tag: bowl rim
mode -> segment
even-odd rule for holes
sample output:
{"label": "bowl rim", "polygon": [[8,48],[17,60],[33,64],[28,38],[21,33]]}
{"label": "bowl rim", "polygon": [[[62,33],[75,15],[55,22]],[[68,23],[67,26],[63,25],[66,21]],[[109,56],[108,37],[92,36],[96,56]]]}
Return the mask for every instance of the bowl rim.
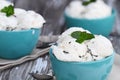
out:
{"label": "bowl rim", "polygon": [[55,59],[57,61],[61,63],[63,63],[68,64],[66,63],[71,64],[93,64],[103,62],[108,60],[112,58],[114,58],[115,51],[113,50],[112,54],[106,58],[101,59],[99,60],[93,61],[83,62],[71,61],[63,61],[56,58],[54,54],[53,56],[52,49],[53,48],[50,48],[49,53],[50,57]]}
{"label": "bowl rim", "polygon": [[40,30],[42,28],[31,28],[31,29],[19,30],[15,31],[17,30],[13,31],[0,30],[0,32],[6,32],[10,33],[21,32],[26,32],[36,30]]}
{"label": "bowl rim", "polygon": [[88,21],[86,20],[90,21],[101,20],[109,18],[113,16],[117,16],[115,15],[117,14],[115,9],[112,9],[112,14],[108,16],[101,18],[92,19],[82,18],[76,18],[71,16],[67,14],[66,10],[65,9],[64,16],[65,18],[69,18],[75,20],[84,20]]}

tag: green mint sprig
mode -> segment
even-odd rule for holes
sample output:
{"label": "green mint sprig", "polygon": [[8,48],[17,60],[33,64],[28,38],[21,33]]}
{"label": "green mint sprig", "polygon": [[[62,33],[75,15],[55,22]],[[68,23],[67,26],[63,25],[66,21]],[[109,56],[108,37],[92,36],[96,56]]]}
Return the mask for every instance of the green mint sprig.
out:
{"label": "green mint sprig", "polygon": [[86,6],[93,2],[96,2],[96,0],[90,0],[88,1],[83,1],[82,5],[83,4],[85,6]]}
{"label": "green mint sprig", "polygon": [[92,34],[88,33],[84,31],[85,32],[78,31],[74,31],[76,32],[71,33],[71,36],[76,39],[77,39],[76,42],[80,43],[80,44],[86,40],[89,40],[96,37]]}
{"label": "green mint sprig", "polygon": [[14,14],[14,6],[10,5],[8,6],[7,6],[0,10],[0,12],[6,13],[7,18],[8,17]]}

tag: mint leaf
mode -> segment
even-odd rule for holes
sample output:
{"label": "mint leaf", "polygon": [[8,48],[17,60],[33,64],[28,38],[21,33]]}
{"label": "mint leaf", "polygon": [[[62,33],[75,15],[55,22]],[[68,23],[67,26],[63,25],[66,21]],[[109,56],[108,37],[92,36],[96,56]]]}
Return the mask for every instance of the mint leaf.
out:
{"label": "mint leaf", "polygon": [[12,5],[8,5],[10,6],[4,7],[5,8],[1,9],[1,12],[6,13],[7,18],[8,17],[14,14],[14,7]]}
{"label": "mint leaf", "polygon": [[76,42],[81,43],[85,41],[85,40],[89,40],[93,38],[95,38],[93,34],[88,33],[84,31],[85,32],[78,31],[74,31],[76,32],[71,33],[71,36],[76,39],[77,39]]}
{"label": "mint leaf", "polygon": [[88,1],[83,1],[82,5],[83,4],[85,6],[86,6],[93,2],[96,2],[96,0],[90,0]]}

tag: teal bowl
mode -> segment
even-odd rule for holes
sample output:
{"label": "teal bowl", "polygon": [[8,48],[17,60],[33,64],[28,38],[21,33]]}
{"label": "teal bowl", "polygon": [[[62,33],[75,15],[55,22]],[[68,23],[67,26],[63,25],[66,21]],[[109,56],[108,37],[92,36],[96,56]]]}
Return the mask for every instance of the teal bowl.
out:
{"label": "teal bowl", "polygon": [[104,18],[96,19],[88,19],[74,18],[70,16],[65,13],[64,15],[67,27],[67,28],[74,27],[81,27],[88,30],[94,34],[100,34],[106,36],[106,37],[109,36],[109,35],[111,32],[113,28],[115,22],[116,12],[117,11],[113,10],[111,16],[109,16]]}
{"label": "teal bowl", "polygon": [[96,61],[86,62],[67,62],[58,60],[53,54],[52,51],[52,49],[50,49],[49,54],[50,54],[50,58],[52,65],[53,71],[56,77],[56,80],[107,80],[109,74],[112,68],[113,63],[114,59],[114,53],[110,56],[104,59]]}
{"label": "teal bowl", "polygon": [[17,59],[27,55],[31,54],[31,53],[35,47],[39,37],[41,31],[39,30],[41,29],[32,29],[28,30],[14,31],[0,31],[0,58],[9,59]]}

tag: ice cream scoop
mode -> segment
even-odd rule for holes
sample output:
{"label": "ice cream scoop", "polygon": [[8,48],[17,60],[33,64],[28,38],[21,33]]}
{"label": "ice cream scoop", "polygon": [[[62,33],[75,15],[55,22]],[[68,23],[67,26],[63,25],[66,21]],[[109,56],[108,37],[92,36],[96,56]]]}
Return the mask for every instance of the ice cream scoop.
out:
{"label": "ice cream scoop", "polygon": [[9,31],[13,31],[26,30],[34,28],[38,29],[42,27],[45,22],[45,19],[39,14],[34,11],[30,10],[27,11],[23,9],[18,8],[14,8],[14,5],[10,2],[3,0],[1,0],[0,3],[0,30]]}
{"label": "ice cream scoop", "polygon": [[67,8],[66,7],[65,13],[70,16],[76,18],[81,18],[90,19],[94,19],[103,18],[111,15],[112,11],[112,8],[106,4],[105,4],[103,0],[95,0],[95,2],[92,2],[87,5],[83,5],[83,1],[79,0],[74,0],[76,1],[72,1]]}
{"label": "ice cream scoop", "polygon": [[[82,28],[73,27],[69,29],[62,33],[62,34],[59,38],[57,42],[57,45],[53,45],[52,48],[53,52],[57,59],[64,61],[80,61],[78,62],[94,61],[99,60],[107,57],[111,55],[112,55],[113,51],[113,47],[111,42],[108,39],[101,35],[94,35],[94,38],[87,40],[86,40],[81,43],[78,42],[77,39],[70,35],[74,32],[78,31],[82,32],[81,33],[82,38],[79,39],[83,39],[84,37],[87,38],[85,37],[90,37],[90,35],[88,36],[86,35],[89,34],[93,34],[89,32],[90,31],[85,30]],[[78,38],[79,34],[76,34],[75,34],[75,36],[77,35]]]}
{"label": "ice cream scoop", "polygon": [[56,45],[53,45],[50,49],[49,53],[53,71],[55,75],[56,79],[57,80],[107,80],[109,74],[112,68],[112,67],[114,60],[114,53],[113,48],[111,43],[108,39],[101,35],[97,35],[93,34],[88,31],[85,30],[81,28],[72,27],[64,32],[62,34],[59,38]]}

